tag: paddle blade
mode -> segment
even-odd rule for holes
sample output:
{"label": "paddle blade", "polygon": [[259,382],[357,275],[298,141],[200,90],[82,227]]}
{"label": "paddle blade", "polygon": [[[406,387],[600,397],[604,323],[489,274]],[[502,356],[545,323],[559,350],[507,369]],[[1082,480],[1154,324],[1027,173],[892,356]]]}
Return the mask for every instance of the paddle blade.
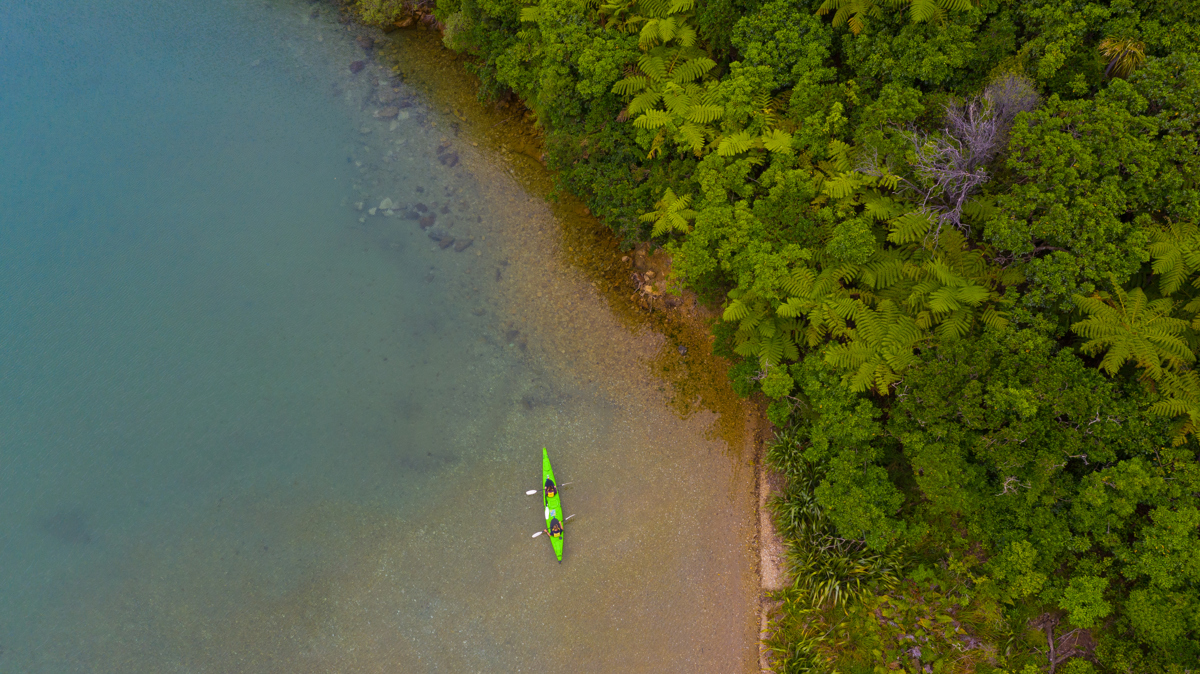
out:
{"label": "paddle blade", "polygon": [[538,491],[537,489],[531,489],[526,492],[526,495],[533,495],[539,492]]}
{"label": "paddle blade", "polygon": [[543,532],[541,531],[538,532],[532,535],[532,538],[536,538],[542,535]]}

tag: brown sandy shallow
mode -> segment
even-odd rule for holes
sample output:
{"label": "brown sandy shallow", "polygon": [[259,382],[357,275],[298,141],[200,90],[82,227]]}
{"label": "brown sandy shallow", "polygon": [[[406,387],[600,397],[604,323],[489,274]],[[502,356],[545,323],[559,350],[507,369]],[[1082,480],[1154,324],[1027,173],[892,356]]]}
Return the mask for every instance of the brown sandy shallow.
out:
{"label": "brown sandy shallow", "polygon": [[[768,592],[781,590],[787,585],[785,549],[768,508],[771,497],[782,490],[782,480],[762,463],[765,436],[770,433],[763,409],[743,403],[732,393],[725,376],[728,363],[710,353],[711,328],[717,313],[699,303],[693,293],[685,291],[676,298],[670,294],[679,290],[669,280],[670,258],[641,246],[631,251],[620,251],[611,233],[570,195],[559,195],[551,206],[558,222],[558,256],[589,280],[623,324],[651,330],[653,337],[664,340],[649,362],[651,372],[671,385],[669,403],[683,416],[698,408],[716,411],[715,433],[742,456],[752,456],[756,474],[755,481],[757,531],[754,544],[760,590],[757,610],[761,641],[769,635],[770,613],[775,604],[767,599]],[[478,81],[464,72],[460,56],[441,47],[437,32],[418,26],[382,39],[373,31],[379,45],[393,44],[393,52],[384,47],[381,61],[429,97],[451,118],[453,136],[474,147],[482,145],[509,166],[504,169],[533,194],[547,195],[553,178],[544,166],[545,156],[533,115],[518,104],[482,105],[473,96]],[[760,648],[760,669],[770,670],[769,653]]]}
{"label": "brown sandy shallow", "polygon": [[[446,454],[463,458],[430,472],[437,478],[413,488],[418,507],[399,510],[389,501],[276,492],[236,495],[180,523],[109,540],[120,556],[63,587],[63,614],[46,616],[42,671],[87,671],[290,672],[752,672],[762,668],[763,587],[780,582],[777,547],[761,508],[771,487],[760,468],[762,417],[734,397],[724,379],[725,364],[711,355],[708,312],[689,297],[668,310],[661,296],[647,298],[631,274],[667,270],[663,259],[620,250],[606,230],[571,199],[548,204],[549,177],[538,161],[537,133],[519,111],[481,106],[460,63],[446,58],[431,30],[391,33],[404,57],[395,68],[379,34],[352,26],[304,20],[310,38],[361,59],[353,39],[365,31],[376,37],[375,56],[353,72],[338,63],[335,91],[356,109],[363,134],[352,155],[360,168],[359,203],[347,202],[348,218],[360,220],[353,235],[382,249],[422,249],[432,297],[473,308],[454,344],[480,361],[470,369],[436,373],[462,397],[431,416],[448,430]],[[532,540],[541,505],[521,494],[537,477],[491,458],[492,447],[526,447],[534,467],[542,445],[551,447],[561,481],[580,481],[563,493],[567,509],[580,515],[569,527],[565,563],[554,565],[547,546]],[[365,212],[381,200],[444,204],[435,226],[470,247],[440,247],[415,220]],[[381,114],[380,89],[411,87],[429,98],[395,115]],[[392,138],[406,122],[445,132],[439,139]],[[392,166],[431,165],[419,193]],[[467,414],[480,398],[509,398],[483,415]]]}
{"label": "brown sandy shallow", "polygon": [[[522,252],[549,252],[595,290],[613,316],[640,335],[642,344],[656,353],[620,353],[602,335],[592,360],[601,370],[624,369],[628,378],[645,377],[644,364],[658,382],[669,384],[667,403],[685,418],[699,408],[715,412],[709,435],[715,434],[740,458],[754,464],[755,532],[751,547],[758,589],[754,601],[758,627],[758,669],[770,672],[770,654],[760,643],[770,634],[770,616],[775,605],[767,595],[787,585],[785,549],[769,510],[769,500],[783,489],[782,479],[762,463],[765,436],[770,433],[763,409],[745,403],[733,394],[725,377],[728,363],[710,352],[710,327],[718,316],[687,290],[680,294],[669,281],[670,259],[643,246],[623,252],[610,232],[570,195],[557,194],[550,206],[556,221],[548,227],[531,218],[517,240],[543,242]],[[380,62],[432,100],[448,118],[454,147],[483,148],[475,162],[491,160],[532,194],[546,196],[554,179],[544,166],[545,156],[534,116],[518,104],[481,105],[474,95],[479,82],[464,72],[461,56],[441,47],[438,32],[418,26],[383,37],[368,29],[377,46],[383,46]],[[547,309],[564,313],[568,320],[555,321],[551,327],[563,355],[590,329],[575,322],[559,307],[538,306],[525,296],[516,303],[525,305],[527,317]],[[535,270],[542,261],[525,258],[521,271]],[[573,363],[583,354],[571,353],[566,362]],[[530,281],[537,287],[537,273]]]}

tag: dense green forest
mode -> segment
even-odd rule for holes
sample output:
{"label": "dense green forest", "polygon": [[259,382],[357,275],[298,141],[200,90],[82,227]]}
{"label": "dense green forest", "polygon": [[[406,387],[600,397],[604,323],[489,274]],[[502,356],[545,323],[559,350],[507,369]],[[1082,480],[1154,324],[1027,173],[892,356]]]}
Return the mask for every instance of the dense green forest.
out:
{"label": "dense green forest", "polygon": [[[1200,117],[1200,3],[1175,0],[1029,0],[441,0],[422,9],[441,22],[446,46],[469,55],[487,96],[517,96],[535,113],[560,181],[628,242],[651,240],[671,251],[676,279],[724,308],[716,347],[737,362],[730,375],[740,394],[765,396],[778,434],[767,457],[788,481],[775,513],[788,542],[795,584],[781,594],[773,647],[779,672],[1190,672],[1200,670],[1200,372]],[[415,10],[396,0],[358,0],[365,20],[390,24]]]}

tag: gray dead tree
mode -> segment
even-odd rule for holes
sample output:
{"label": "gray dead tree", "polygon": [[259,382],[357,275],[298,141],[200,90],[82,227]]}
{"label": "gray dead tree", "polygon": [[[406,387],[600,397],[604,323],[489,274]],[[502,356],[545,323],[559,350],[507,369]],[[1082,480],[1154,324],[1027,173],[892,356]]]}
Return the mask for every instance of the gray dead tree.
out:
{"label": "gray dead tree", "polygon": [[904,189],[918,195],[923,210],[937,216],[934,238],[946,223],[969,234],[969,228],[963,221],[963,210],[970,198],[991,177],[986,168],[1007,145],[1009,132],[1017,114],[1034,110],[1040,101],[1029,79],[1010,74],[1000,78],[987,87],[981,96],[960,104],[946,105],[945,127],[933,134],[913,129],[904,134],[913,147],[915,156],[909,175],[899,178]]}

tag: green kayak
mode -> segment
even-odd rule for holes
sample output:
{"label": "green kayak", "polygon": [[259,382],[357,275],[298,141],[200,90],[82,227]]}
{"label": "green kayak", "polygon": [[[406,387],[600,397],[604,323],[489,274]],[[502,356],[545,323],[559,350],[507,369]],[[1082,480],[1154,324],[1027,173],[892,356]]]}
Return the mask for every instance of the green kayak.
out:
{"label": "green kayak", "polygon": [[562,508],[558,485],[555,479],[546,448],[544,446],[542,463],[543,477],[542,487],[546,527],[557,559],[561,564],[563,549],[563,532],[564,514]]}

